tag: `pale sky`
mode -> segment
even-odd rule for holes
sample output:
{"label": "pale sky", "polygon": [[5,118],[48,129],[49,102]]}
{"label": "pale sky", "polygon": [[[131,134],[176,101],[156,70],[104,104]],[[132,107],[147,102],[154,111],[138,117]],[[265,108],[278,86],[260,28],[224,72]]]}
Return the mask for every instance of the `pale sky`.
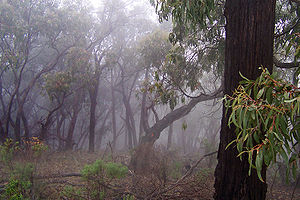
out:
{"label": "pale sky", "polygon": [[[146,6],[147,8],[147,12],[149,13],[147,13],[153,20],[157,21],[157,15],[156,15],[154,7],[151,6],[149,0],[126,0],[127,5],[131,7],[140,5],[141,6]],[[101,5],[102,0],[90,0],[95,7],[97,7]]]}

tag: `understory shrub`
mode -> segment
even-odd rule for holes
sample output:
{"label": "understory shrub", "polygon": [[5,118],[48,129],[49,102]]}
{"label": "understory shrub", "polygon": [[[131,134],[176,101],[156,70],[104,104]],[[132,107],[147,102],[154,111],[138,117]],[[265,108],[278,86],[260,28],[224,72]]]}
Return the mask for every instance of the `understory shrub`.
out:
{"label": "understory shrub", "polygon": [[[8,175],[8,177],[3,177],[2,181],[8,180],[0,194],[0,199],[7,200],[19,200],[39,199],[39,191],[37,183],[33,181],[34,174],[37,162],[33,163],[29,162],[21,156],[22,161],[19,161],[17,155],[22,155],[29,154],[28,148],[22,148],[18,142],[15,142],[11,139],[7,139],[0,147],[0,160],[4,168]],[[30,147],[30,151],[33,158],[28,159],[30,160],[36,160],[43,152],[47,150],[47,146],[35,138],[33,138],[35,142],[23,145],[29,147]]]}
{"label": "understory shrub", "polygon": [[[98,200],[105,199],[109,193],[112,188],[111,183],[115,180],[120,179],[125,177],[128,172],[128,168],[119,163],[109,162],[105,162],[102,160],[96,160],[94,163],[87,165],[83,168],[81,172],[83,180],[87,183],[85,187],[79,190],[74,187],[69,186],[64,188],[63,195],[69,198],[79,200],[89,198],[87,199]],[[121,198],[122,199],[131,199],[129,195]]]}

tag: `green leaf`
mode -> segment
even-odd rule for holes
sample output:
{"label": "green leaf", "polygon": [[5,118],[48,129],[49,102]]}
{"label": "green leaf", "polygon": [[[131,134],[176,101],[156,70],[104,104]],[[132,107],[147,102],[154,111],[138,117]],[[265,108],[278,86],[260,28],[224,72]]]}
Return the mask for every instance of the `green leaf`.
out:
{"label": "green leaf", "polygon": [[259,140],[258,132],[256,130],[253,134],[253,137],[256,143],[257,143],[261,142]]}
{"label": "green leaf", "polygon": [[249,127],[247,127],[249,119],[249,113],[247,107],[244,112],[243,121],[243,129],[247,129]]}
{"label": "green leaf", "polygon": [[244,79],[249,82],[250,80],[244,76],[243,76],[241,72],[239,72],[239,75]]}
{"label": "green leaf", "polygon": [[269,126],[268,125],[269,120],[272,119],[271,117],[273,113],[273,110],[271,110],[268,114],[264,124],[265,124],[265,129],[268,129]]}
{"label": "green leaf", "polygon": [[283,138],[281,134],[280,133],[278,134],[275,132],[273,132],[273,133],[277,139],[281,142],[283,142]]}
{"label": "green leaf", "polygon": [[236,120],[236,116],[234,110],[232,113],[232,121],[236,127],[239,127],[239,125]]}
{"label": "green leaf", "polygon": [[243,146],[242,142],[238,141],[237,144],[237,148],[238,152],[242,152],[242,148]]}
{"label": "green leaf", "polygon": [[264,181],[262,178],[261,174],[263,162],[263,156],[262,151],[261,149],[258,153],[258,154],[255,161],[256,171],[257,169],[257,174],[259,178],[263,183]]}
{"label": "green leaf", "polygon": [[235,140],[231,141],[226,147],[225,149],[226,151],[229,147],[230,146],[235,142],[237,141]]}
{"label": "green leaf", "polygon": [[272,104],[273,99],[273,95],[272,94],[273,88],[271,87],[269,87],[266,92],[266,98],[268,103],[271,104]]}
{"label": "green leaf", "polygon": [[269,166],[271,161],[272,161],[272,154],[271,150],[267,149],[265,152],[264,157],[264,162],[266,166]]}
{"label": "green leaf", "polygon": [[251,173],[252,165],[253,155],[253,151],[250,151],[248,155],[249,169],[248,174],[250,177]]}
{"label": "green leaf", "polygon": [[292,98],[294,99],[287,99],[283,101],[286,103],[291,103],[297,100],[297,98]]}
{"label": "green leaf", "polygon": [[279,152],[284,161],[287,166],[289,162],[289,159],[284,149],[282,147],[281,150]]}
{"label": "green leaf", "polygon": [[251,117],[254,121],[255,119],[255,112],[252,111],[251,113]]}
{"label": "green leaf", "polygon": [[256,79],[253,90],[253,94],[255,98],[256,97],[258,92],[258,85],[257,87],[259,79]]}
{"label": "green leaf", "polygon": [[263,89],[259,90],[258,95],[257,93],[256,99],[260,99],[264,92],[264,89],[266,88],[261,88]]}

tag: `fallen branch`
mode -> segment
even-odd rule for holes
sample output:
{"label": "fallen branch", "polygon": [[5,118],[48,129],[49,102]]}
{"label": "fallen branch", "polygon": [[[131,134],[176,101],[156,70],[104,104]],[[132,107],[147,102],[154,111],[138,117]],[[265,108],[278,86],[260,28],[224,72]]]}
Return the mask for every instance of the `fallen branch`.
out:
{"label": "fallen branch", "polygon": [[211,156],[217,153],[217,151],[214,152],[206,154],[203,156],[193,165],[192,166],[183,176],[174,183],[170,185],[170,186],[159,192],[152,194],[151,193],[147,195],[148,196],[144,199],[153,199],[153,198],[169,191],[173,189],[179,185],[180,183],[181,182],[189,176],[191,175],[194,170],[201,162],[201,161],[207,157]]}
{"label": "fallen branch", "polygon": [[82,174],[78,173],[69,173],[67,174],[55,174],[43,176],[35,176],[32,178],[37,179],[45,179],[54,178],[58,178],[73,177],[82,177]]}

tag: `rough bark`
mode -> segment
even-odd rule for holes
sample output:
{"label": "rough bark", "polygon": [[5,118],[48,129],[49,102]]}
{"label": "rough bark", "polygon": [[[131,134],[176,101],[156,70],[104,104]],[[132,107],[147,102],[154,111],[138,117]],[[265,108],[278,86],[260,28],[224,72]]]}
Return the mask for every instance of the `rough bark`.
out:
{"label": "rough bark", "polygon": [[[258,67],[263,66],[272,71],[273,61],[274,18],[275,16],[275,0],[227,0],[225,5],[226,27],[225,67],[224,78],[225,76],[224,91],[225,94],[231,94],[238,84],[241,79],[239,72],[250,79],[254,79],[260,75],[261,71]],[[233,128],[230,129],[227,125],[229,112],[225,115],[225,108],[223,108],[223,115],[221,127],[219,151],[218,152],[218,164],[215,173],[215,193],[214,198],[217,200],[225,199],[236,200],[261,200],[266,198],[267,185],[259,180],[255,170],[252,171],[251,176],[248,176],[249,163],[246,157],[241,161],[237,158],[238,152],[234,147],[225,150],[226,145],[233,140],[236,136]],[[266,169],[265,166],[261,174],[265,181]]]}

